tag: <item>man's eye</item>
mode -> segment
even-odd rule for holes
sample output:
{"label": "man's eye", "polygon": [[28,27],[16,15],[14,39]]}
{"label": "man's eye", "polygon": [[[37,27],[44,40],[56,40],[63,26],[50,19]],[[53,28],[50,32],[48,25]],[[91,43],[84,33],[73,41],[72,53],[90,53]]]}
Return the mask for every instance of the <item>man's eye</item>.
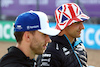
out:
{"label": "man's eye", "polygon": [[46,34],[42,34],[45,36],[46,36]]}
{"label": "man's eye", "polygon": [[74,22],[77,24],[81,23],[83,21],[78,21],[80,22]]}
{"label": "man's eye", "polygon": [[79,24],[81,22],[76,22]]}

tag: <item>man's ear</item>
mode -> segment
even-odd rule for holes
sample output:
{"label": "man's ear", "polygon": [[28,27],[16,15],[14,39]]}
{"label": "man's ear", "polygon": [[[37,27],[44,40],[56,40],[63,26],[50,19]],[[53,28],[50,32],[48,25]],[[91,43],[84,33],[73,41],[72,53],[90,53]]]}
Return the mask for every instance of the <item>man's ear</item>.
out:
{"label": "man's ear", "polygon": [[23,40],[25,40],[27,42],[31,41],[30,40],[30,33],[26,31],[23,36]]}

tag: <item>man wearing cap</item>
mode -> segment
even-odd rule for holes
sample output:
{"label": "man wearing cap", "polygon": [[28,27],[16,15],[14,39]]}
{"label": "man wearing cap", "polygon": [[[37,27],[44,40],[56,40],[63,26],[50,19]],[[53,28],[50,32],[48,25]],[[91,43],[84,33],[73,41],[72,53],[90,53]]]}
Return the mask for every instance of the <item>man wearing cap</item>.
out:
{"label": "man wearing cap", "polygon": [[14,27],[14,33],[17,43],[17,45],[16,46],[12,46],[9,48],[8,49],[8,53],[3,56],[0,61],[0,67],[35,67],[34,62],[36,61],[32,59],[34,59],[36,54],[39,55],[37,54],[41,54],[45,51],[47,44],[47,43],[51,42],[51,41],[48,35],[54,36],[58,34],[61,31],[59,30],[50,28],[48,23],[48,19],[46,14],[42,12],[38,11],[31,11],[33,10],[26,12],[19,15],[16,19]]}
{"label": "man wearing cap", "polygon": [[89,17],[84,14],[81,10],[77,4],[73,3],[66,3],[68,4],[64,4],[58,7],[55,11],[56,25],[56,29],[61,30],[61,31],[58,36],[52,36],[51,39],[52,41],[48,46],[44,54],[40,55],[37,60],[37,67],[85,67],[89,66],[87,64],[87,53],[82,41],[76,38],[79,38],[81,33],[81,30],[84,29],[83,23],[84,21],[89,19]]}

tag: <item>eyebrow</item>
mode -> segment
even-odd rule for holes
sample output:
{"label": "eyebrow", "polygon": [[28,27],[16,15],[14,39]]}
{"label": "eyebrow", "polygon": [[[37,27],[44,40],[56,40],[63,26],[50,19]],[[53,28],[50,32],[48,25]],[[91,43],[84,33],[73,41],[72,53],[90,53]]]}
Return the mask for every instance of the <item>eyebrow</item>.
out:
{"label": "eyebrow", "polygon": [[42,33],[44,34],[42,35],[48,35],[46,34]]}

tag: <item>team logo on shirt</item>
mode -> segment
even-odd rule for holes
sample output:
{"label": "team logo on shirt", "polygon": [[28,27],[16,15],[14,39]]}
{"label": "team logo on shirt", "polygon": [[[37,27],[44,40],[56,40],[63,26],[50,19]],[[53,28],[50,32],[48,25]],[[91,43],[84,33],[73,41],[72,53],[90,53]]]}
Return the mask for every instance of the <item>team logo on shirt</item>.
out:
{"label": "team logo on shirt", "polygon": [[70,51],[66,48],[64,47],[62,48],[65,55],[69,55],[70,53]]}

